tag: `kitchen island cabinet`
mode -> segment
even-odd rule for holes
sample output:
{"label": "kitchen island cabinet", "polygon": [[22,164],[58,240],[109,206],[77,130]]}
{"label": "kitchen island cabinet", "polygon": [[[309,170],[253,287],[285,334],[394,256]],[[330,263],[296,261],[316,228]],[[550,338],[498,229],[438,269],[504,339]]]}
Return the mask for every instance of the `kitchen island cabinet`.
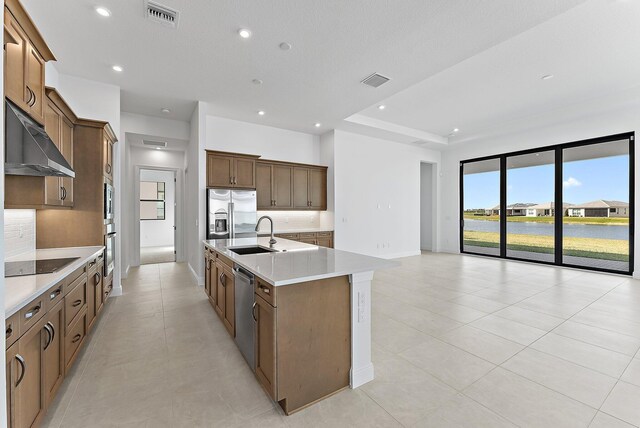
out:
{"label": "kitchen island cabinet", "polygon": [[[373,379],[373,366],[371,362],[371,281],[374,270],[394,266],[396,262],[281,239],[271,248],[274,252],[244,255],[238,255],[231,250],[236,247],[256,247],[270,248],[267,237],[204,241],[207,249],[218,262],[218,287],[227,288],[220,281],[221,276],[233,275],[232,267],[237,265],[254,275],[253,310],[247,312],[239,309],[229,316],[229,307],[236,304],[228,299],[228,290],[217,293],[216,310],[227,328],[231,318],[250,312],[254,322],[255,377],[267,394],[289,415],[348,387],[355,388]],[[236,319],[237,326],[244,324]],[[237,335],[242,331],[238,326]]]}

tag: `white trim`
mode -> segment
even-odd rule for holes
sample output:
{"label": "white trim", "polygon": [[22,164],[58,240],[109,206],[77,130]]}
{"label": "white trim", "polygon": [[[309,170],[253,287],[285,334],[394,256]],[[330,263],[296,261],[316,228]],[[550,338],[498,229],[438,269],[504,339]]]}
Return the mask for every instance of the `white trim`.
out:
{"label": "white trim", "polygon": [[188,265],[191,274],[196,281],[199,286],[204,286],[204,281],[205,283],[204,276],[199,277],[189,262]]}
{"label": "white trim", "polygon": [[354,273],[349,276],[350,285],[351,309],[351,355],[350,388],[356,388],[374,379],[374,370],[371,358],[371,320],[372,316],[371,309],[371,282],[373,278],[373,270],[368,272]]}

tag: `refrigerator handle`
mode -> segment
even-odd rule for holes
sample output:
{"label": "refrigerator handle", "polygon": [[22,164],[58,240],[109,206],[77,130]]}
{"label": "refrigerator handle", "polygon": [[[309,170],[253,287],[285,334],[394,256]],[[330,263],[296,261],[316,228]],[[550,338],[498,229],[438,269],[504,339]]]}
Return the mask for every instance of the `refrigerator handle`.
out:
{"label": "refrigerator handle", "polygon": [[234,240],[235,236],[235,228],[234,209],[234,205],[231,201],[228,205],[229,221],[229,227],[228,225],[229,233],[229,238]]}

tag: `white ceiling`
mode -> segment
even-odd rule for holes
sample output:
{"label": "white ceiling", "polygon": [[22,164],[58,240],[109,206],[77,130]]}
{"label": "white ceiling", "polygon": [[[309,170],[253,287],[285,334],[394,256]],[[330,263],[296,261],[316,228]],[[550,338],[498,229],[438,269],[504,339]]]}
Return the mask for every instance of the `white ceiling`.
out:
{"label": "white ceiling", "polygon": [[[470,70],[482,71],[483,80],[468,75],[466,63],[451,71],[441,72],[581,4],[585,0],[477,0],[473,2],[445,0],[271,0],[267,1],[221,0],[212,1],[160,0],[166,5],[181,11],[179,27],[176,31],[144,20],[144,0],[22,0],[58,59],[58,71],[121,86],[123,111],[188,120],[197,99],[210,104],[215,115],[317,134],[338,126],[343,119],[389,97],[387,115],[378,117],[376,111],[366,113],[390,122],[430,132],[445,133],[452,125],[470,129],[500,113],[501,104],[514,106],[506,91],[494,92],[497,83],[511,87],[519,84],[538,85],[537,76],[551,71],[559,76],[550,85],[560,85],[568,79],[567,70],[547,65],[545,48],[563,46],[549,35],[532,48],[528,75],[516,76],[505,82],[496,82],[494,76],[505,74],[503,68],[522,69],[498,56],[495,65],[488,59]],[[376,90],[358,82],[374,71],[393,79]],[[548,101],[535,89],[529,91],[534,97],[530,106],[520,106],[515,112],[524,112]],[[94,12],[96,4],[110,8],[113,17],[104,20]],[[241,26],[252,30],[253,38],[242,41],[236,33]],[[429,77],[415,91],[392,95]],[[277,46],[285,40],[294,46],[291,51],[282,51]],[[110,70],[113,63],[125,67],[120,75]],[[572,83],[570,93],[580,96],[581,86]],[[170,116],[159,113],[162,106],[172,108]],[[250,83],[255,77],[265,82],[259,86]],[[611,89],[602,82],[595,90]],[[261,109],[267,112],[262,118],[255,113]],[[565,48],[578,48],[579,40]],[[601,34],[592,27],[593,37]],[[624,24],[632,18],[623,15]],[[322,128],[312,126],[321,121]],[[616,4],[610,8],[628,7]],[[581,32],[582,26],[573,24]]]}
{"label": "white ceiling", "polygon": [[[386,108],[381,112],[377,107],[378,103],[362,111],[359,115],[445,136],[458,127],[461,131],[449,139],[449,144],[466,141],[502,132],[510,128],[535,127],[577,116],[584,116],[640,99],[640,1],[604,0],[591,0],[400,92],[382,101]],[[555,76],[551,79],[541,81],[541,77],[550,74]]]}
{"label": "white ceiling", "polygon": [[157,150],[154,148],[144,144],[144,140],[159,142],[166,142],[167,144],[166,148],[159,150],[180,151],[186,151],[188,145],[188,141],[184,140],[159,136],[142,134],[127,132],[125,136],[127,143],[134,146],[151,150]]}

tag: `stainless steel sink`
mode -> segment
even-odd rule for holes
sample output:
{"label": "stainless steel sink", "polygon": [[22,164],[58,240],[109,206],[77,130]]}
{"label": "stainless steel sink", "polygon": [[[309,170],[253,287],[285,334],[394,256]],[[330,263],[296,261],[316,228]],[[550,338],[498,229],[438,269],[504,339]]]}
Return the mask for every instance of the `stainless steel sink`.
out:
{"label": "stainless steel sink", "polygon": [[244,255],[257,254],[277,252],[277,250],[259,246],[253,246],[251,247],[244,247],[228,248],[228,250],[235,253],[239,255]]}

